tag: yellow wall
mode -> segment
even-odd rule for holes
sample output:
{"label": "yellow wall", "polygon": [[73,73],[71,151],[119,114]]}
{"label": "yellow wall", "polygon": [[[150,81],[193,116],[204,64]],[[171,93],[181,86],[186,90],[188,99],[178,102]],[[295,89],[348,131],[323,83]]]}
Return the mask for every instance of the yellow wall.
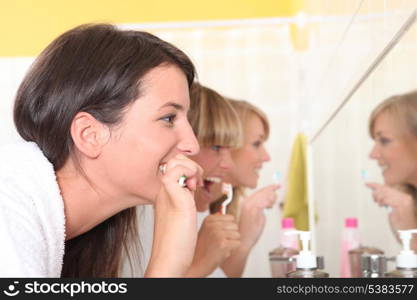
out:
{"label": "yellow wall", "polygon": [[201,20],[257,18],[288,16],[295,14],[300,8],[304,0],[212,0],[208,1],[188,0],[72,0],[68,1],[60,0],[0,0],[0,56],[35,56],[55,37],[66,30],[79,24],[91,22],[130,23],[163,22]]}

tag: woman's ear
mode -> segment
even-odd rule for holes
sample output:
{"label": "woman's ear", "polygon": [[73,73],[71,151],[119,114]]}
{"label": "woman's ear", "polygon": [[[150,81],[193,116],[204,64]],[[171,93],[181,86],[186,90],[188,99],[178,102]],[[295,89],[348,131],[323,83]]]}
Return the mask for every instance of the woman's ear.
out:
{"label": "woman's ear", "polygon": [[71,125],[71,134],[75,148],[86,156],[90,158],[97,158],[101,154],[103,146],[107,143],[110,137],[110,131],[109,127],[99,121],[90,114],[85,112],[78,112],[74,118]]}

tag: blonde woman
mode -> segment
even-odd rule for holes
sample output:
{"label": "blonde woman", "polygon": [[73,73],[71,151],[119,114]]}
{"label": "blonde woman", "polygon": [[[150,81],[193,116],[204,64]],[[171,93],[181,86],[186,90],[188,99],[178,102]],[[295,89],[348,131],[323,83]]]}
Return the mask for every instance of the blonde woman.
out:
{"label": "blonde woman", "polygon": [[[417,90],[409,93],[388,98],[376,107],[370,116],[369,129],[371,137],[375,140],[375,144],[369,156],[377,161],[383,172],[384,184],[372,183],[366,183],[373,191],[373,195],[375,202],[381,206],[390,206],[392,209],[388,216],[392,230],[396,235],[398,229],[408,229],[417,228],[417,157]],[[411,244],[412,248],[417,251],[417,238],[414,237]]]}
{"label": "blonde woman", "polygon": [[201,226],[198,235],[196,248],[192,264],[187,275],[191,277],[203,277],[207,276],[224,277],[225,275],[218,267],[231,255],[232,251],[240,247],[240,236],[238,227],[232,215],[209,214],[209,205],[218,199],[221,195],[221,184],[233,163],[231,157],[231,149],[238,147],[242,141],[242,134],[238,116],[230,104],[219,94],[211,89],[196,83],[191,88],[191,104],[189,114],[189,120],[200,146],[200,152],[196,155],[190,157],[203,168],[203,179],[204,185],[197,190],[195,195],[196,205]]}
{"label": "blonde woman", "polygon": [[226,179],[233,185],[234,191],[234,198],[229,210],[230,213],[236,216],[239,228],[240,238],[241,243],[239,248],[235,249],[231,256],[221,265],[229,277],[240,277],[243,273],[247,258],[251,250],[258,240],[263,230],[265,223],[264,209],[272,207],[276,200],[276,190],[280,187],[277,185],[269,185],[258,190],[246,197],[244,191],[247,187],[253,189],[257,187],[259,177],[259,173],[264,163],[270,160],[270,156],[263,145],[269,136],[269,123],[265,114],[257,107],[245,101],[229,100],[233,107],[237,112],[239,116],[243,130],[244,136],[243,145],[232,151],[232,156],[233,164],[229,171]]}

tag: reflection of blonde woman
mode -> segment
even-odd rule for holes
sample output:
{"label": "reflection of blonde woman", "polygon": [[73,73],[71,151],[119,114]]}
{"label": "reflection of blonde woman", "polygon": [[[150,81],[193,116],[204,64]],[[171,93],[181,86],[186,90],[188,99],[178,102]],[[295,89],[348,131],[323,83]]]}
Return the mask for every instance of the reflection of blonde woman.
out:
{"label": "reflection of blonde woman", "polygon": [[[369,156],[377,161],[383,172],[385,184],[369,183],[366,185],[373,190],[373,195],[375,202],[382,206],[388,205],[392,208],[392,212],[388,214],[392,230],[417,228],[417,122],[417,91],[410,93],[391,97],[380,104],[375,108],[370,117],[369,129],[375,144]],[[413,237],[412,248],[417,250],[417,237]]]}
{"label": "reflection of blonde woman", "polygon": [[191,105],[189,113],[189,120],[200,145],[200,152],[191,158],[199,164],[203,169],[204,186],[197,189],[195,196],[197,210],[202,221],[198,236],[196,248],[192,265],[187,275],[193,277],[202,277],[210,275],[217,277],[224,277],[225,275],[218,267],[229,257],[233,250],[240,246],[238,227],[232,215],[225,215],[217,214],[209,215],[209,205],[221,196],[221,182],[232,165],[231,154],[231,149],[240,145],[242,136],[239,119],[231,105],[219,94],[213,90],[195,83],[191,90]]}
{"label": "reflection of blonde woman", "polygon": [[239,217],[238,223],[241,240],[241,244],[239,248],[235,250],[227,261],[222,266],[229,276],[238,277],[242,275],[248,255],[262,233],[265,223],[264,209],[272,206],[275,202],[278,185],[270,185],[260,189],[245,198],[244,193],[244,188],[256,188],[259,177],[259,173],[264,163],[271,159],[263,144],[269,136],[269,123],[265,114],[259,109],[253,105],[245,101],[230,100],[230,102],[237,112],[241,121],[244,134],[244,141],[242,147],[232,151],[232,157],[233,163],[232,167],[228,173],[227,180],[233,184],[235,197],[231,205],[231,212]]}

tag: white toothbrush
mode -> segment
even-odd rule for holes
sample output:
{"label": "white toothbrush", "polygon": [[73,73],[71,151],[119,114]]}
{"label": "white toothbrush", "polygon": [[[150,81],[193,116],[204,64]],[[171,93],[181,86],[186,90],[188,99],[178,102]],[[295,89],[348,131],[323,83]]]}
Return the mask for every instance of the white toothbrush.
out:
{"label": "white toothbrush", "polygon": [[367,182],[369,179],[369,172],[367,170],[363,169],[361,169],[361,177],[364,182]]}
{"label": "white toothbrush", "polygon": [[225,215],[227,206],[230,204],[233,198],[233,188],[231,184],[229,183],[222,183],[222,192],[228,197],[222,202],[221,207],[221,214]]}
{"label": "white toothbrush", "polygon": [[276,171],[275,173],[274,171],[273,178],[274,182],[277,184],[281,184],[282,176],[281,172],[280,171]]}

